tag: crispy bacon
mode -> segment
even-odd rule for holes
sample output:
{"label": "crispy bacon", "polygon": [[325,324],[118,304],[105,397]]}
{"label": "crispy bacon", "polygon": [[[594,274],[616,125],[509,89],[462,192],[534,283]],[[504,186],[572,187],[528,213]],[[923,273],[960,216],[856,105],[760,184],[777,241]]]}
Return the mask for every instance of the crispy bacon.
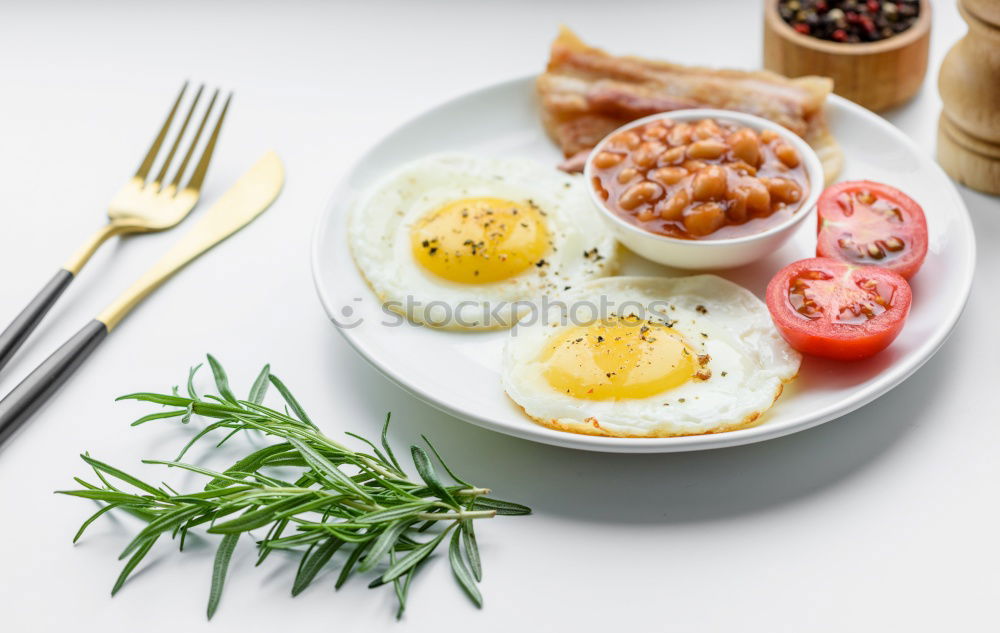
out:
{"label": "crispy bacon", "polygon": [[609,132],[630,121],[659,112],[698,107],[729,109],[754,114],[781,124],[804,138],[817,152],[823,162],[828,183],[835,178],[842,164],[842,152],[828,129],[825,116],[825,100],[832,88],[831,79],[813,76],[791,79],[766,71],[720,70],[685,66],[633,57],[616,57],[585,44],[570,30],[563,27],[553,44],[546,72],[538,77],[537,86],[542,105],[542,121],[547,131],[568,159],[564,169],[582,165],[582,156]]}

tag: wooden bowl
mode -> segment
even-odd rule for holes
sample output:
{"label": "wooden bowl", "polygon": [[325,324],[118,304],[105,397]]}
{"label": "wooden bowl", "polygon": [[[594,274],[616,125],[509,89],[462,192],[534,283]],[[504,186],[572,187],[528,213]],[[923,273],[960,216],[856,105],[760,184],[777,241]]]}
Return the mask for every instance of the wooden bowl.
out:
{"label": "wooden bowl", "polygon": [[931,22],[931,9],[929,0],[921,0],[919,17],[911,27],[899,34],[881,41],[860,43],[841,43],[824,40],[799,33],[783,20],[777,10],[778,0],[767,0],[765,4],[764,35],[764,65],[767,69],[789,77],[808,75],[828,76],[834,80],[834,92],[873,111],[881,111],[905,102],[919,90],[926,73]]}

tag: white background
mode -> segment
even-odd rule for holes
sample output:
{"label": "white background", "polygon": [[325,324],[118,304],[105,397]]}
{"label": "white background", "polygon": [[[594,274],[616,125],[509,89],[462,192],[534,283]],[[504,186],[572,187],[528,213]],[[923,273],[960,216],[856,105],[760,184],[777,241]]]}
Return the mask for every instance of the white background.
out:
{"label": "white background", "polygon": [[[9,320],[102,219],[104,204],[137,164],[167,104],[184,77],[232,88],[237,93],[204,193],[213,199],[265,149],[275,148],[286,162],[288,183],[276,205],[251,226],[195,263],[144,303],[0,455],[0,628],[10,631],[242,630],[437,631],[467,627],[473,630],[778,631],[995,630],[1000,589],[998,363],[997,296],[991,274],[1000,268],[1000,203],[962,188],[977,233],[979,273],[966,312],[945,348],[902,386],[852,415],[810,431],[757,445],[695,454],[603,455],[542,446],[481,430],[442,415],[386,381],[350,350],[326,319],[313,290],[308,259],[311,230],[337,180],[355,157],[389,128],[445,99],[491,83],[540,70],[559,22],[614,52],[632,52],[689,63],[754,67],[760,64],[761,5],[750,1],[507,2],[249,2],[2,3],[0,28],[0,322]],[[138,525],[129,519],[101,519],[75,548],[69,542],[78,524],[95,508],[88,502],[51,494],[86,472],[77,457],[82,450],[145,476],[185,484],[183,475],[137,464],[144,457],[170,458],[191,432],[172,423],[131,429],[127,423],[148,409],[112,399],[133,390],[169,390],[206,351],[220,357],[241,392],[268,361],[330,435],[346,430],[374,435],[386,410],[394,412],[399,448],[426,433],[464,476],[535,509],[533,517],[505,517],[480,525],[486,607],[478,612],[460,592],[440,556],[414,582],[406,617],[396,624],[391,590],[367,590],[359,578],[335,594],[329,572],[295,600],[289,596],[295,561],[276,557],[254,570],[249,539],[237,550],[220,610],[210,626],[204,616],[214,541],[195,541],[183,556],[162,542],[116,598],[107,595],[121,566],[115,557]],[[105,245],[0,379],[3,393],[107,303],[177,238],[182,229]],[[947,48],[966,31],[952,2],[935,2],[930,71],[918,99],[886,116],[932,153],[938,112],[936,71]]]}

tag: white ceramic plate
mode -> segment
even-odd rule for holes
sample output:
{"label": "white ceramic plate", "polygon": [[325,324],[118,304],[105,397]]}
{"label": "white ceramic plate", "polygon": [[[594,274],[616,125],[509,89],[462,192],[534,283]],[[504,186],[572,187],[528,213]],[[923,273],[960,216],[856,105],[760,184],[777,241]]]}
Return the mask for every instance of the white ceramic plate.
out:
{"label": "white ceramic plate", "polygon": [[[925,264],[913,281],[913,308],[902,334],[887,350],[867,361],[846,364],[807,357],[796,380],[789,384],[775,406],[752,428],[726,433],[673,438],[641,439],[594,437],[555,431],[531,422],[505,395],[500,386],[499,367],[506,332],[467,333],[443,331],[401,323],[396,314],[387,315],[354,266],[347,244],[347,209],[352,200],[377,179],[404,162],[433,153],[456,150],[487,156],[524,156],[555,166],[562,157],[539,124],[533,76],[492,86],[445,103],[398,128],[367,152],[338,186],[317,227],[313,245],[313,269],[316,286],[325,310],[351,345],[377,369],[416,396],[451,415],[489,429],[548,444],[596,451],[649,453],[697,450],[752,443],[800,431],[836,418],[868,403],[902,382],[933,355],[945,341],[965,305],[974,273],[975,243],[969,215],[953,185],[932,159],[889,123],[861,107],[833,95],[829,101],[830,126],[846,152],[842,180],[869,179],[897,186],[918,201],[926,211],[931,242]],[[807,220],[788,244],[768,258],[741,269],[720,273],[761,296],[773,273],[786,264],[815,254],[815,224]],[[683,274],[626,254],[622,274]]]}

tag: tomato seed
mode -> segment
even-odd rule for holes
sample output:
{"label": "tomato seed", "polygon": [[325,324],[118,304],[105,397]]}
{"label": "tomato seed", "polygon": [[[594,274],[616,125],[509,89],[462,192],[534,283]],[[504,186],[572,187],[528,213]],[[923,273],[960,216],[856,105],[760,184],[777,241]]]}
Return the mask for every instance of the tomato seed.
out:
{"label": "tomato seed", "polygon": [[904,245],[903,241],[896,237],[889,237],[885,242],[885,246],[888,250],[893,251],[898,251],[903,249]]}

